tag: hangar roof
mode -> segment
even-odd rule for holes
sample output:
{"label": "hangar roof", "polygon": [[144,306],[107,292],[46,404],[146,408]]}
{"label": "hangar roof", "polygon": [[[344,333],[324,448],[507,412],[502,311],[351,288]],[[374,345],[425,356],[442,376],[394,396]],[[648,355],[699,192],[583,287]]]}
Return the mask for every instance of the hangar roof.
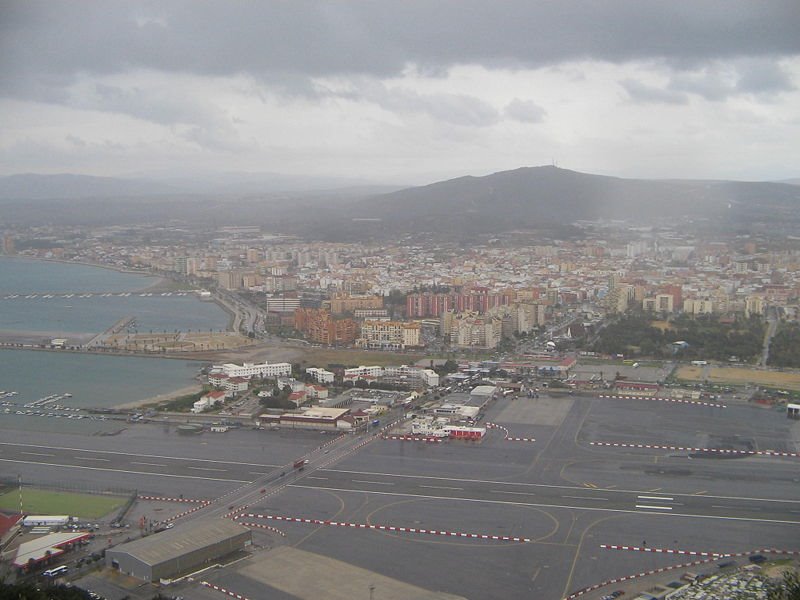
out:
{"label": "hangar roof", "polygon": [[185,555],[189,553],[226,540],[243,533],[249,533],[249,529],[230,520],[214,518],[200,520],[170,529],[114,547],[111,551],[125,553],[152,567],[165,562]]}

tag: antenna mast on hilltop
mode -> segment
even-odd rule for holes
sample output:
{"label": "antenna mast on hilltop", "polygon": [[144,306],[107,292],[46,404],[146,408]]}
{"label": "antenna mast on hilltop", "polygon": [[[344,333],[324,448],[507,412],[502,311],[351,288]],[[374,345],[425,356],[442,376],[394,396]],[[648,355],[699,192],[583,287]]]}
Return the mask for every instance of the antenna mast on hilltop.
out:
{"label": "antenna mast on hilltop", "polygon": [[558,168],[558,164],[555,158],[553,158],[555,157],[551,158],[551,163],[553,167]]}

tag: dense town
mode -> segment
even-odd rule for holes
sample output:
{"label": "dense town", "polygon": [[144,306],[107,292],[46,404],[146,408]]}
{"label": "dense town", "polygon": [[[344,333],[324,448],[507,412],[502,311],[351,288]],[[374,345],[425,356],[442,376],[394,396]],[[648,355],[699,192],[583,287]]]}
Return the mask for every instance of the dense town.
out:
{"label": "dense town", "polygon": [[444,243],[347,244],[311,243],[268,235],[253,227],[228,227],[201,236],[175,228],[112,228],[53,232],[44,227],[5,233],[4,253],[157,272],[194,283],[198,288],[217,289],[243,295],[262,309],[251,329],[304,337],[314,344],[389,350],[437,349],[495,349],[506,340],[546,330],[567,338],[580,338],[597,332],[604,319],[633,310],[664,319],[677,314],[728,319],[758,317],[786,321],[796,321],[800,291],[800,250],[744,235],[704,242],[671,229],[643,228],[632,233],[617,223],[583,223],[584,239],[520,243],[521,233],[487,240],[464,249]]}

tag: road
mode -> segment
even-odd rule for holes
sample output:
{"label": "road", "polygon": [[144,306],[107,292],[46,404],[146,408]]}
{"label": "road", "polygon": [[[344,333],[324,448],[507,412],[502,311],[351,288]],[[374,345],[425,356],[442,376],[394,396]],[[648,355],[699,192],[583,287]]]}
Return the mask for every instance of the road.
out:
{"label": "road", "polygon": [[546,508],[568,508],[599,512],[652,514],[697,517],[705,519],[738,520],[800,525],[800,501],[768,498],[680,494],[642,490],[594,489],[581,486],[554,485],[443,477],[429,477],[388,473],[320,469],[308,482],[291,482],[292,487],[406,497]]}
{"label": "road", "polygon": [[295,469],[292,463],[280,466],[216,499],[206,507],[187,516],[184,520],[194,520],[200,518],[224,517],[240,511],[244,508],[280,492],[287,486],[296,484],[316,471],[339,461],[378,439],[380,435],[379,431],[351,435],[342,435],[298,458],[306,461],[302,469]]}
{"label": "road", "polygon": [[767,308],[768,313],[767,318],[767,328],[764,335],[762,355],[760,359],[760,366],[765,367],[768,365],[769,353],[771,341],[777,330],[779,320],[774,307]]}

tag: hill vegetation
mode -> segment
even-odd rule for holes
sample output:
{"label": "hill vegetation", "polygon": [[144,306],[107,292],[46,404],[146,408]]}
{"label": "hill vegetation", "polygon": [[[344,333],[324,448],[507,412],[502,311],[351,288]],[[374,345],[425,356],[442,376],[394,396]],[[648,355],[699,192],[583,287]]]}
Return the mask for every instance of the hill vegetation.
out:
{"label": "hill vegetation", "polygon": [[[669,321],[669,327],[661,328],[653,326],[654,316],[632,311],[602,330],[592,349],[603,354],[621,354],[632,357],[643,357],[711,360],[726,361],[733,357],[742,362],[751,362],[761,353],[765,328],[764,322],[757,318],[739,319],[732,322],[723,321],[715,316],[703,316],[695,317],[680,315]],[[675,342],[686,342],[677,346]]]}
{"label": "hill vegetation", "polygon": [[768,362],[769,366],[800,368],[800,324],[795,323],[781,325],[781,328],[771,341]]}

